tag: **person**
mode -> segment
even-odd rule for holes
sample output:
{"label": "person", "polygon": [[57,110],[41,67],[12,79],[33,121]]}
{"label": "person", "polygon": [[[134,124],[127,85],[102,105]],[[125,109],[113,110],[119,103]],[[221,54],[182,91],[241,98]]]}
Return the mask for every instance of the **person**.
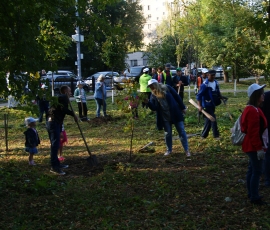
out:
{"label": "person", "polygon": [[126,96],[124,99],[129,102],[129,104],[128,108],[132,111],[132,115],[134,119],[138,119],[139,118],[138,115],[139,98],[137,91],[138,90],[133,90],[130,95]]}
{"label": "person", "polygon": [[40,73],[40,77],[46,77],[47,75],[46,71],[44,70],[46,69],[42,69]]}
{"label": "person", "polygon": [[173,86],[172,73],[170,70],[171,66],[168,62],[165,66],[165,70],[163,70],[163,83],[168,85],[172,87]]}
{"label": "person", "polygon": [[208,71],[209,73],[208,69],[204,68],[202,70],[202,83],[205,82],[208,77]]}
{"label": "person", "polygon": [[107,94],[106,90],[106,86],[104,82],[105,81],[105,77],[102,73],[97,79],[96,85],[95,86],[95,90],[94,97],[96,104],[97,108],[96,113],[96,117],[100,117],[100,115],[101,105],[103,108],[103,113],[104,117],[107,116],[106,111],[106,98]]}
{"label": "person", "polygon": [[186,66],[184,70],[184,75],[187,76],[190,74],[189,64],[186,64]]}
{"label": "person", "polygon": [[46,98],[46,93],[48,92],[46,92],[48,87],[44,84],[42,84],[41,87],[41,92],[37,96],[36,98],[37,104],[39,108],[39,116],[38,121],[41,123],[43,120],[43,116],[45,112],[46,121],[47,120],[47,116],[49,108],[49,102]]}
{"label": "person", "polygon": [[156,68],[153,67],[152,70],[152,75],[151,73],[152,79],[157,79],[158,76]]}
{"label": "person", "polygon": [[176,75],[173,79],[174,85],[174,87],[173,87],[180,96],[183,101],[184,98],[184,86],[187,86],[188,84],[186,77],[182,75],[182,73],[181,68],[177,68],[176,71]]}
{"label": "person", "polygon": [[84,83],[82,81],[78,81],[77,83],[77,87],[74,92],[74,96],[76,100],[78,107],[79,113],[79,117],[81,121],[88,121],[89,119],[87,117],[87,110],[88,112],[86,101],[86,94],[83,88]]}
{"label": "person", "polygon": [[39,120],[32,117],[28,117],[26,118],[25,119],[25,123],[28,128],[27,129],[24,133],[25,137],[25,151],[29,153],[29,165],[33,166],[37,164],[33,161],[33,156],[38,153],[38,151],[37,147],[40,143],[40,139],[38,133],[36,129],[36,122]]}
{"label": "person", "polygon": [[211,126],[214,138],[219,139],[220,134],[218,128],[215,113],[215,109],[221,102],[221,97],[222,97],[219,89],[219,85],[215,79],[216,70],[213,70],[209,71],[208,79],[202,84],[198,93],[196,96],[199,108],[198,109],[200,113],[203,109],[213,117],[215,118],[215,121],[211,121],[210,119],[205,116],[204,117],[205,122],[204,123],[204,127],[202,132],[201,137],[204,138],[208,137]]}
{"label": "person", "polygon": [[200,89],[201,84],[203,83],[202,73],[199,69],[196,77],[196,82],[194,90],[195,88],[195,95],[197,95],[197,94]]}
{"label": "person", "polygon": [[191,155],[189,151],[188,143],[186,133],[184,127],[184,121],[183,114],[187,110],[180,96],[176,92],[173,88],[168,85],[158,83],[155,79],[148,80],[148,85],[152,92],[150,100],[147,102],[150,109],[156,112],[156,118],[157,128],[160,130],[164,129],[165,133],[165,139],[167,150],[164,155],[167,156],[172,153],[172,124],[174,124],[176,128],[187,157],[190,157]]}
{"label": "person", "polygon": [[62,129],[60,135],[60,143],[59,147],[58,156],[59,161],[63,161],[66,159],[63,156],[63,147],[68,141],[66,132],[64,128],[64,124],[62,124]]}
{"label": "person", "polygon": [[[264,165],[264,172],[265,186],[269,188],[270,188],[270,148],[268,147],[266,151]],[[268,133],[270,129],[270,91],[266,92],[265,91],[264,97],[264,101],[262,106],[262,110],[267,120],[268,127]],[[270,142],[270,135],[268,135],[268,145]]]}
{"label": "person", "polygon": [[[152,77],[148,74],[149,72],[149,68],[144,68],[143,71],[143,75],[141,75],[139,79],[140,89],[140,93],[142,96],[142,98],[146,98],[150,99],[151,94],[151,90],[147,87],[148,81],[152,79]],[[144,102],[143,100],[142,105],[143,109],[144,107],[148,108],[148,107]]]}
{"label": "person", "polygon": [[164,83],[163,70],[163,68],[162,67],[158,67],[157,70],[157,74],[156,78],[157,76],[156,80],[160,83]]}
{"label": "person", "polygon": [[184,70],[184,77],[185,75],[188,80],[188,84],[190,84],[190,71],[189,64],[186,64],[186,68]]}
{"label": "person", "polygon": [[249,101],[242,114],[240,122],[241,126],[241,131],[246,134],[243,141],[242,146],[242,150],[247,154],[249,158],[249,162],[246,177],[246,184],[247,188],[248,196],[252,204],[261,205],[267,204],[262,199],[258,192],[259,188],[260,177],[262,173],[263,162],[265,155],[265,151],[264,144],[262,140],[262,135],[267,127],[267,121],[260,107],[264,100],[264,89],[265,85],[260,86],[260,85],[254,83],[248,87],[247,93],[249,98]]}
{"label": "person", "polygon": [[51,145],[51,151],[50,156],[51,164],[51,168],[50,172],[55,173],[59,175],[65,175],[65,172],[62,171],[62,169],[70,167],[68,165],[60,164],[60,162],[57,155],[58,153],[60,142],[60,135],[62,128],[62,126],[65,116],[68,115],[72,116],[77,123],[78,119],[76,115],[75,115],[73,111],[69,110],[68,106],[70,102],[69,101],[69,97],[72,95],[71,90],[67,85],[63,85],[60,89],[60,94],[58,97],[58,104],[56,105],[52,105],[49,110],[48,114],[47,129],[48,132]]}

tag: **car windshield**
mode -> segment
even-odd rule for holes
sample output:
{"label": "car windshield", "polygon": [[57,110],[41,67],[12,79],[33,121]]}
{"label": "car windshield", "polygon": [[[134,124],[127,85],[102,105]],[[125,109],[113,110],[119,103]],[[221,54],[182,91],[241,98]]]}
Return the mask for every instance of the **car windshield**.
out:
{"label": "car windshield", "polygon": [[131,74],[136,74],[137,75],[141,73],[141,68],[131,68],[130,71]]}

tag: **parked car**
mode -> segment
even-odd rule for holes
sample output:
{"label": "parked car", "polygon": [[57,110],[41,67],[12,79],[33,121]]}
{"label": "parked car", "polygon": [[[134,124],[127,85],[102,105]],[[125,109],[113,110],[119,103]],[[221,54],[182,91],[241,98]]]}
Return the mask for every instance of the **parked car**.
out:
{"label": "parked car", "polygon": [[[53,74],[54,75],[68,76],[72,77],[77,80],[79,80],[78,76],[76,76],[73,72],[64,70],[57,70],[59,71],[54,71]],[[52,75],[52,71],[48,71],[47,76],[44,78],[48,77],[51,77]]]}
{"label": "parked car", "polygon": [[92,84],[92,80],[93,76],[95,79],[95,83],[97,79],[102,73],[105,77],[105,82],[106,88],[111,89],[113,85],[113,77],[119,77],[119,73],[110,71],[101,71],[103,72],[98,72],[86,78],[84,81],[90,88],[93,88]]}
{"label": "parked car", "polygon": [[140,76],[143,74],[143,69],[147,67],[150,69],[149,72],[150,74],[151,70],[148,66],[133,66],[135,67],[131,67],[129,73],[129,75],[128,76],[133,78],[136,82],[140,82],[139,81]]}
{"label": "parked car", "polygon": [[121,90],[125,88],[125,84],[129,82],[131,82],[135,80],[134,76],[133,78],[129,73],[124,74],[126,75],[114,76],[113,79],[113,83],[115,88],[119,90]]}

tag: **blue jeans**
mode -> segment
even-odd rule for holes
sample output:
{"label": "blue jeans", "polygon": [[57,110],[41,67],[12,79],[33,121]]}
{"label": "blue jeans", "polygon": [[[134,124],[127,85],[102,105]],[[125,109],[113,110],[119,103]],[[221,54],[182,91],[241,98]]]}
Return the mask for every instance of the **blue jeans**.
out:
{"label": "blue jeans", "polygon": [[62,125],[54,121],[48,121],[46,124],[49,137],[51,145],[51,151],[50,155],[51,161],[51,167],[54,169],[56,169],[60,167],[60,163],[58,159],[58,151],[60,144],[60,134],[62,130]]}
{"label": "blue jeans", "polygon": [[[188,143],[186,133],[184,127],[184,122],[182,121],[178,122],[177,122],[174,124],[176,128],[179,135],[180,140],[185,151],[188,151]],[[172,126],[171,122],[166,122],[168,121],[164,122],[165,139],[166,145],[168,151],[172,151]]]}
{"label": "blue jeans", "polygon": [[263,170],[265,183],[265,186],[269,186],[270,188],[270,149],[269,146],[266,152],[265,157],[265,158],[263,166]]}
{"label": "blue jeans", "polygon": [[[205,120],[204,124],[204,128],[201,135],[202,137],[206,138],[209,134],[210,129],[212,128],[213,136],[216,137],[214,138],[219,137],[219,133],[216,120],[213,122],[205,116],[204,115],[204,120]],[[208,107],[204,110],[208,113],[213,117],[216,119],[215,112],[215,107]]]}
{"label": "blue jeans", "polygon": [[39,101],[39,111],[40,113],[39,118],[39,122],[42,122],[43,118],[43,114],[45,113],[46,119],[47,122],[47,116],[49,108],[49,102],[47,101]]}
{"label": "blue jeans", "polygon": [[103,108],[103,115],[106,116],[106,102],[105,98],[104,100],[99,98],[95,98],[95,100],[97,108],[96,113],[96,117],[100,117],[100,115],[101,105]]}
{"label": "blue jeans", "polygon": [[248,170],[246,175],[247,187],[248,193],[248,197],[253,201],[260,199],[259,193],[258,193],[260,177],[262,173],[262,170],[263,160],[258,160],[257,157],[257,152],[247,152],[247,154],[249,157],[249,161]]}

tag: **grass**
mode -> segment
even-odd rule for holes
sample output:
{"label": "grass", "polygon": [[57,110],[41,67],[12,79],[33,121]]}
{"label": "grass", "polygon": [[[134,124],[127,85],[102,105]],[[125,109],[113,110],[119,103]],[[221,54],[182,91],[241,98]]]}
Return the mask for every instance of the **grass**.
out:
{"label": "grass", "polygon": [[[237,93],[237,97],[230,93],[224,93],[229,99],[227,107],[221,105],[217,109],[218,126],[222,136],[221,140],[214,140],[211,135],[206,139],[202,140],[197,137],[192,137],[188,140],[192,157],[188,160],[178,139],[173,142],[173,155],[164,158],[165,146],[162,133],[155,129],[155,115],[145,111],[145,118],[142,114],[140,119],[135,121],[134,145],[132,162],[128,162],[129,154],[130,133],[122,131],[127,122],[125,115],[118,111],[116,106],[111,104],[111,99],[107,98],[108,112],[114,119],[106,123],[93,118],[90,124],[80,123],[92,153],[96,155],[102,165],[95,168],[90,168],[86,160],[88,155],[82,139],[74,121],[68,116],[65,121],[65,126],[68,136],[68,144],[64,147],[65,163],[70,165],[66,176],[57,176],[49,173],[49,159],[50,147],[47,133],[43,123],[37,126],[42,142],[35,160],[39,164],[36,168],[28,166],[27,161],[28,155],[24,152],[23,121],[26,116],[31,115],[21,110],[1,108],[0,113],[1,121],[4,113],[9,113],[9,151],[5,151],[4,132],[3,126],[0,126],[0,184],[1,210],[0,229],[270,229],[269,207],[258,207],[250,204],[248,200],[244,182],[248,159],[241,149],[231,145],[229,129],[234,125],[228,115],[230,111],[235,121],[240,113],[238,109],[243,109],[247,101],[246,93]],[[197,111],[187,102],[188,98],[186,93],[185,104],[189,106],[188,113],[185,120],[185,126],[188,134],[201,132],[203,124],[198,124]],[[95,105],[93,100],[88,101],[89,114],[92,119],[95,115]],[[151,140],[156,144],[143,153],[137,151]],[[260,192],[270,202],[269,191],[261,185]],[[73,101],[73,107],[77,108]]]}

